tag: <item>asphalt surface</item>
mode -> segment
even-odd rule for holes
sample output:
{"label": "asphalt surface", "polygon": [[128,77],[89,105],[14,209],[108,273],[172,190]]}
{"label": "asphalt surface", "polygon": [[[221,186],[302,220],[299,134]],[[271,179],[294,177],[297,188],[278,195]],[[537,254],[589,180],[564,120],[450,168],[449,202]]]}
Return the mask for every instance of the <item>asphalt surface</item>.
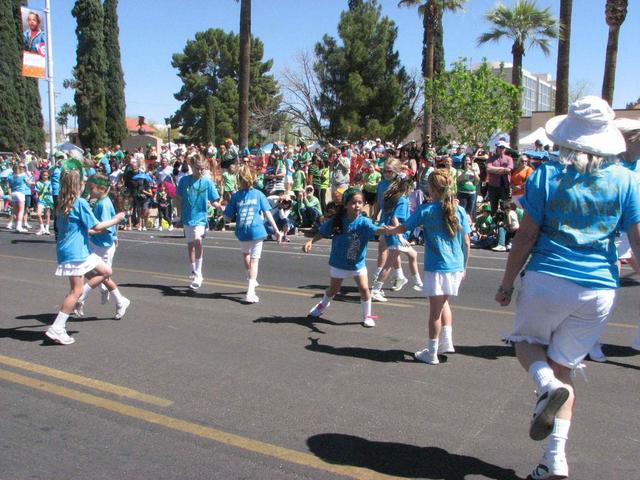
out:
{"label": "asphalt surface", "polygon": [[[0,231],[0,391],[0,479],[329,479],[333,478],[524,479],[541,457],[543,444],[528,440],[528,423],[535,398],[534,387],[501,337],[513,320],[512,308],[502,309],[492,300],[505,264],[506,254],[474,250],[460,296],[453,301],[455,353],[442,358],[439,367],[415,362],[411,354],[425,345],[427,303],[408,286],[398,293],[388,292],[389,304],[373,304],[378,326],[370,330],[360,326],[360,302],[352,280],[346,280],[342,293],[319,320],[306,317],[328,282],[328,240],[315,245],[311,255],[301,253],[302,236],[285,245],[265,244],[259,277],[259,305],[243,305],[245,282],[238,243],[230,232],[211,232],[206,241],[203,287],[196,293],[190,292],[185,244],[180,232],[123,232],[115,263],[114,278],[132,304],[124,320],[113,320],[114,306],[100,306],[100,294],[94,293],[85,307],[85,318],[70,321],[67,328],[77,341],[71,346],[52,345],[43,336],[68,288],[66,280],[55,277],[55,245],[52,238]],[[630,348],[638,315],[638,285],[632,281],[619,290],[618,305],[603,339],[608,364],[587,363],[588,383],[577,379],[578,403],[567,449],[572,479],[637,479],[640,448],[640,354]],[[374,270],[376,243],[371,243],[368,267]]]}

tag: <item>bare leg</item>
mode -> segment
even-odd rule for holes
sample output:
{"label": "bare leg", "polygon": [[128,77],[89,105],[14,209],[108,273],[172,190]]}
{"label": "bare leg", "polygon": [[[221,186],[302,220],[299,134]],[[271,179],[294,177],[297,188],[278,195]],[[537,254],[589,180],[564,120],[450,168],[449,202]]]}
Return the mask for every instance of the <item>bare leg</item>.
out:
{"label": "bare leg", "polygon": [[439,338],[442,324],[443,309],[448,302],[448,295],[442,295],[440,296],[433,296],[429,297],[429,302],[430,306],[429,313],[429,336],[430,340],[436,340]]}

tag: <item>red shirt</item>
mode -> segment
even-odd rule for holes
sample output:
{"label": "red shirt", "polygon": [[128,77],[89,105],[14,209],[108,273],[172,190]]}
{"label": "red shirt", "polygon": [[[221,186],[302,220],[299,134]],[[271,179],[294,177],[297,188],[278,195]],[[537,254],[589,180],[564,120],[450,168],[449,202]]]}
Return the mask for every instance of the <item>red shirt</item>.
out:
{"label": "red shirt", "polygon": [[[505,154],[499,156],[494,154],[487,163],[487,182],[489,186],[497,187],[509,185],[511,181],[511,177],[510,174],[494,174],[489,172],[489,167],[508,168],[509,170],[513,170],[513,159],[509,156]],[[506,181],[506,183],[503,183],[503,176]]]}

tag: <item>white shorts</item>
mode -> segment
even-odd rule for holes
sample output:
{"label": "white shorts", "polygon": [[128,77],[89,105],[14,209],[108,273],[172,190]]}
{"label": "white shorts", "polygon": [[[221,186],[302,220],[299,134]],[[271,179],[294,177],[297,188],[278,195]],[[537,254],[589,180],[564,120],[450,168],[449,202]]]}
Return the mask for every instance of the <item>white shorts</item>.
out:
{"label": "white shorts", "polygon": [[628,259],[632,257],[632,251],[627,234],[623,232],[620,237],[615,243],[617,248],[618,256],[619,259]]}
{"label": "white shorts", "polygon": [[411,246],[398,245],[394,245],[392,246],[387,246],[387,249],[390,250],[397,250],[400,252],[404,253],[408,252],[411,247]]}
{"label": "white shorts", "polygon": [[25,201],[25,194],[21,192],[12,192],[10,198],[11,203],[24,203]]}
{"label": "white shorts", "polygon": [[600,337],[604,330],[615,300],[615,289],[590,289],[558,277],[533,271],[527,271],[522,280],[521,287],[516,300],[516,316],[513,332],[507,339],[512,342],[524,342],[543,345],[548,345],[547,356],[557,363],[571,369],[577,367]]}
{"label": "white shorts", "polygon": [[99,246],[95,244],[90,241],[89,244],[89,248],[91,252],[99,256],[105,264],[111,267],[113,262],[113,258],[115,254],[116,248],[116,243],[113,244],[109,247],[105,247]]}
{"label": "white shorts", "polygon": [[368,272],[366,266],[358,270],[347,270],[334,267],[330,265],[330,278],[338,278],[343,279],[351,276],[355,277],[360,276],[367,276]]}
{"label": "white shorts", "polygon": [[254,241],[241,241],[241,249],[244,254],[250,254],[250,259],[260,259],[263,245],[263,240],[256,240]]}
{"label": "white shorts", "polygon": [[206,229],[203,225],[192,226],[184,225],[183,228],[185,236],[187,243],[192,243],[196,240],[201,240],[204,238]]}
{"label": "white shorts", "polygon": [[435,272],[425,271],[424,273],[422,294],[426,297],[447,295],[450,296],[457,296],[461,282],[464,276],[464,272]]}
{"label": "white shorts", "polygon": [[93,253],[91,253],[85,260],[78,262],[70,262],[62,264],[59,264],[55,272],[55,276],[83,276],[94,269],[101,261],[100,257]]}

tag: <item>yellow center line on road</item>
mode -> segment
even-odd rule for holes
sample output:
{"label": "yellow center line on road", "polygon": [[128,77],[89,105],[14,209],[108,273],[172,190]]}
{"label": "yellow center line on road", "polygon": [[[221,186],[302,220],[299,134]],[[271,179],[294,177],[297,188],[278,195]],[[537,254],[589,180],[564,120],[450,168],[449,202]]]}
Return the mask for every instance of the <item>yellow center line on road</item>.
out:
{"label": "yellow center line on road", "polygon": [[11,357],[0,355],[0,363],[6,365],[55,378],[105,392],[162,407],[167,407],[173,404],[173,401],[150,395],[125,387],[117,385],[91,378],[51,368]]}
{"label": "yellow center line on road", "polygon": [[399,478],[380,473],[360,467],[337,465],[326,462],[311,454],[289,449],[257,440],[222,431],[214,428],[164,415],[65,387],[0,369],[0,379],[79,402],[152,424],[217,442],[251,452],[310,468],[357,479],[370,480],[378,480]]}
{"label": "yellow center line on road", "polygon": [[[262,285],[256,288],[263,291],[311,298],[314,294],[322,292],[322,290],[318,290],[312,293],[302,292],[297,289],[270,285],[266,287]],[[452,304],[450,308],[459,310],[500,315],[514,316],[515,312],[511,310],[488,309],[476,307],[472,307]],[[114,270],[147,275],[152,275],[161,278],[184,280],[184,276],[157,272],[123,268],[118,267]],[[397,300],[391,302],[376,302],[376,306],[382,306],[406,308],[413,308],[426,305],[424,301],[416,302]],[[246,284],[238,282],[227,281],[212,279],[208,279],[202,283],[231,288],[244,288]],[[55,264],[55,262],[51,260],[0,254],[0,258],[5,258]],[[609,322],[608,326],[623,328],[637,328],[633,325],[613,322]]]}

